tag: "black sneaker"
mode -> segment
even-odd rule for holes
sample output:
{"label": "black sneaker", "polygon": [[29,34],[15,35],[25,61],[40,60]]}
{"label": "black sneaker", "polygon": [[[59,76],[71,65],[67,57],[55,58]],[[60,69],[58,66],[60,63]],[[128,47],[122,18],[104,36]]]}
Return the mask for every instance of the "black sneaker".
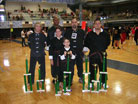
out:
{"label": "black sneaker", "polygon": [[56,81],[53,79],[52,82],[54,85]]}
{"label": "black sneaker", "polygon": [[119,49],[120,49],[120,47],[116,48]]}

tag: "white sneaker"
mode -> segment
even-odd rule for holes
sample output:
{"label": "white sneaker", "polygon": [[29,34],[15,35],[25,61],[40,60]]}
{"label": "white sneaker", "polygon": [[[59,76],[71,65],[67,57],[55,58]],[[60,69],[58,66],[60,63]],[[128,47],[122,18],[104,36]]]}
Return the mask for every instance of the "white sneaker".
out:
{"label": "white sneaker", "polygon": [[[103,85],[104,89],[105,87],[105,82]],[[107,86],[106,84],[106,88],[109,88],[108,84]]]}
{"label": "white sneaker", "polygon": [[90,88],[92,88],[92,83],[90,83]]}

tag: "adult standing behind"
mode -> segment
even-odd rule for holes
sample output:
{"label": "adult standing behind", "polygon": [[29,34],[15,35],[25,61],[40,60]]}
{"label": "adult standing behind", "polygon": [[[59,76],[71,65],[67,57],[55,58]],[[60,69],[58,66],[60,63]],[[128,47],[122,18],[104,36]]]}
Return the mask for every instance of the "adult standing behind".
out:
{"label": "adult standing behind", "polygon": [[79,82],[82,83],[82,79],[83,67],[83,54],[84,56],[83,51],[84,41],[85,33],[82,29],[78,28],[78,22],[76,18],[73,18],[72,21],[71,26],[72,24],[72,28],[67,30],[64,35],[65,37],[66,38],[70,40],[71,47],[75,50],[76,54],[75,64],[77,65],[78,74],[79,78]]}
{"label": "adult standing behind", "polygon": [[[53,25],[48,31],[48,38],[47,36],[48,42],[47,41],[48,48],[51,43],[51,41],[55,36],[56,38],[56,28],[58,27],[62,28],[60,29],[64,30],[59,24],[59,18],[58,17],[54,17],[53,20]],[[51,63],[51,72],[53,79],[53,81],[51,82],[55,83],[54,77],[55,79],[55,73],[53,65]],[[62,36],[63,36],[63,32],[62,30]],[[49,50],[49,48],[46,49]]]}
{"label": "adult standing behind", "polygon": [[41,79],[45,80],[45,50],[44,52],[47,40],[46,36],[42,33],[42,27],[41,23],[37,22],[34,26],[34,33],[30,34],[28,39],[28,43],[30,50],[31,48],[30,61],[30,68],[29,73],[31,73],[32,83],[33,85],[34,83],[34,79],[35,71],[36,61],[37,63],[37,60],[40,65],[40,69]]}
{"label": "adult standing behind", "polygon": [[56,37],[56,29],[57,27],[61,27],[62,31],[62,35],[63,35],[63,31],[64,29],[59,25],[59,21],[60,22],[58,17],[55,16],[53,19],[53,26],[49,29],[48,30],[48,38],[47,36],[48,40],[48,45],[49,45],[51,40],[55,37]]}
{"label": "adult standing behind", "polygon": [[[102,60],[103,56],[103,52],[106,52],[106,50],[108,47],[110,43],[110,35],[101,28],[101,21],[98,19],[97,18],[94,22],[94,26],[93,31],[89,32],[87,36],[86,37],[84,44],[85,47],[87,47],[86,49],[88,48],[90,50],[89,57],[89,66],[91,74],[90,79],[90,80],[94,80],[94,68],[93,64],[97,64],[99,67],[99,71],[102,71],[103,69],[103,62]],[[105,78],[104,77],[106,76],[103,76],[102,80],[102,84],[106,83],[105,82]],[[107,59],[105,62],[106,65],[104,66],[106,66],[105,71],[107,71]]]}

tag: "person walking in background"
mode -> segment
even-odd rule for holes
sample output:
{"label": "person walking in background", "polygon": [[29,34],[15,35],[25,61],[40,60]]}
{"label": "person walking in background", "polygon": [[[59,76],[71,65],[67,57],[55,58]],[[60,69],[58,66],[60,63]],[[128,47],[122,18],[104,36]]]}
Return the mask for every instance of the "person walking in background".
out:
{"label": "person walking in background", "polygon": [[115,29],[113,35],[114,39],[114,43],[113,48],[114,50],[116,46],[118,50],[119,48],[120,50],[119,44],[120,38],[120,34],[119,29]]}
{"label": "person walking in background", "polygon": [[24,29],[21,31],[22,44],[22,47],[26,46],[25,39],[25,35],[26,33]]}

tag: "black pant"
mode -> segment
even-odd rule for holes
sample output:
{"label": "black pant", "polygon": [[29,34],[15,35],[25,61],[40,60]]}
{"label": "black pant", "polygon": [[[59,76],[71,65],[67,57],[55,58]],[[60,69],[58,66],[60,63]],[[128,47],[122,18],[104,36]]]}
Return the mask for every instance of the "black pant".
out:
{"label": "black pant", "polygon": [[[93,64],[97,64],[99,68],[99,72],[102,71],[103,71],[103,59],[102,61],[103,57],[102,59],[97,53],[96,55],[92,56],[88,59],[90,59],[89,67],[91,75],[90,76],[90,80],[94,80],[95,72],[94,74],[95,66],[94,68]],[[107,59],[105,59],[105,72],[107,72]],[[105,83],[105,75],[102,75],[102,83]],[[102,55],[101,55],[102,57],[104,56]]]}
{"label": "black pant", "polygon": [[26,46],[25,39],[26,38],[22,38],[22,47],[25,46]]}
{"label": "black pant", "polygon": [[51,73],[53,78],[56,78],[59,74],[60,69],[59,60],[60,59],[59,55],[53,55],[53,65],[51,65]]}
{"label": "black pant", "polygon": [[41,79],[45,80],[45,55],[39,57],[35,57],[31,56],[30,59],[30,68],[29,73],[31,73],[31,75],[32,85],[34,83],[34,79],[35,71],[36,61],[37,63],[37,60],[40,65],[40,69]]}
{"label": "black pant", "polygon": [[[63,75],[64,71],[67,71],[67,60],[65,61],[60,61],[60,67],[59,80],[61,82],[63,82],[64,74]],[[71,82],[72,84],[74,73],[74,60],[70,60],[69,65],[69,70],[71,73]],[[68,74],[66,80],[68,86],[69,80],[69,76]]]}
{"label": "black pant", "polygon": [[77,65],[78,75],[79,78],[82,78],[83,68],[83,52],[77,52],[76,54],[76,58],[74,62],[75,62],[74,65],[76,64]]}

